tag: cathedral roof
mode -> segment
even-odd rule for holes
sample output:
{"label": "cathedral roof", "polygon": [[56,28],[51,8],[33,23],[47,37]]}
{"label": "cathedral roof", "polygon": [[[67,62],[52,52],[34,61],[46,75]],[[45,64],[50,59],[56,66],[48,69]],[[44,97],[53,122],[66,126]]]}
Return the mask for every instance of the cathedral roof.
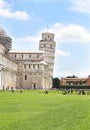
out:
{"label": "cathedral roof", "polygon": [[7,37],[7,35],[5,31],[1,26],[0,29],[0,36],[5,37]]}
{"label": "cathedral roof", "polygon": [[35,54],[40,53],[44,53],[44,51],[38,50],[11,50],[10,53],[37,53]]}

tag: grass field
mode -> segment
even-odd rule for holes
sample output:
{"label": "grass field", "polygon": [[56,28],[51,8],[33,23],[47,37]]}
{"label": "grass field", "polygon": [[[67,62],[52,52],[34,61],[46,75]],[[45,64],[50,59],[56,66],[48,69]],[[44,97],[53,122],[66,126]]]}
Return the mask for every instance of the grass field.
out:
{"label": "grass field", "polygon": [[2,90],[0,93],[0,130],[90,130],[90,95],[63,95],[59,92],[49,92],[49,94],[46,94],[42,91],[37,91],[33,90],[35,91],[24,91],[23,93],[19,93],[19,91],[17,91],[13,93],[11,93],[11,91],[6,92],[6,91],[3,92]]}

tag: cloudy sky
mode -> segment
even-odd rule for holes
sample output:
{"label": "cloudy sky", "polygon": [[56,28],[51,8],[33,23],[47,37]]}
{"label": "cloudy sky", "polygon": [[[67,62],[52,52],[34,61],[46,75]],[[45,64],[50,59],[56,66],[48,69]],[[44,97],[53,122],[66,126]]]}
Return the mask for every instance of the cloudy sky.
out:
{"label": "cloudy sky", "polygon": [[19,49],[28,50],[38,50],[39,44],[38,45],[40,38],[41,40],[41,33],[47,31],[47,25],[48,27],[48,32],[55,33],[56,49],[55,60],[54,73],[54,77],[59,77],[59,78],[68,76],[75,75],[79,77],[87,77],[90,73],[90,57],[89,59],[90,53],[90,0],[0,0],[0,25],[7,33],[13,40],[13,44],[12,49],[16,49],[21,50]]}

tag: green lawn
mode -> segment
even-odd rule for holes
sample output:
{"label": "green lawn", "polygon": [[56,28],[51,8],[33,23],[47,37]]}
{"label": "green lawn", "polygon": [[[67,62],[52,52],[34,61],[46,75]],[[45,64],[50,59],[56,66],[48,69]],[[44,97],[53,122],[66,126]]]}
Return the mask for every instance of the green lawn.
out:
{"label": "green lawn", "polygon": [[1,91],[0,94],[0,130],[90,130],[90,95],[75,95],[77,94],[71,95],[62,95],[61,93],[57,92],[49,92],[49,94],[45,95],[43,91],[25,91],[22,93],[17,92],[13,93],[9,92],[5,92]]}

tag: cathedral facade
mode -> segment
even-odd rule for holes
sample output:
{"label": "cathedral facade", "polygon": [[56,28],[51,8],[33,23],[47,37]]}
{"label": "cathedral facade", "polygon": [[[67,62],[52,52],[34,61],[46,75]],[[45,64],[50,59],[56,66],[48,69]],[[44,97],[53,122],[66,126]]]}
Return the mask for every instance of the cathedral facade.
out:
{"label": "cathedral facade", "polygon": [[0,89],[10,89],[13,87],[19,89],[17,88],[30,89],[48,89],[52,87],[53,72],[54,66],[55,52],[55,48],[56,44],[54,40],[54,34],[46,32],[47,33],[42,33],[42,37],[40,41],[39,42],[39,47],[38,51],[20,51],[22,50],[16,51],[12,50],[12,40],[11,38],[7,36],[6,32],[1,28],[0,29]]}

